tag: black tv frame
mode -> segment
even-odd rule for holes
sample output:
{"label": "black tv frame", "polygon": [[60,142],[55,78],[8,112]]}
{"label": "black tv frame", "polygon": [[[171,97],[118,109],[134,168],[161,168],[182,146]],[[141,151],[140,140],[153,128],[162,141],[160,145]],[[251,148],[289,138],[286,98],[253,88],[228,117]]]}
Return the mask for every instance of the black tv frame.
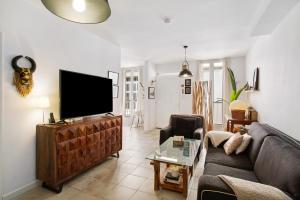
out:
{"label": "black tv frame", "polygon": [[[112,108],[110,112],[99,113],[97,114],[86,115],[76,116],[68,118],[62,118],[61,115],[61,109],[62,111],[61,104],[61,73],[62,71],[84,75],[89,76],[111,80],[112,83],[112,79],[110,79],[106,77],[99,76],[88,74],[77,72],[61,69],[59,69],[59,108],[60,122],[65,122],[66,119],[71,119],[84,117],[100,115],[102,114],[114,116],[112,113],[113,109],[113,96],[112,97]],[[113,95],[113,91],[112,90],[112,95]],[[113,87],[113,84],[112,85]]]}

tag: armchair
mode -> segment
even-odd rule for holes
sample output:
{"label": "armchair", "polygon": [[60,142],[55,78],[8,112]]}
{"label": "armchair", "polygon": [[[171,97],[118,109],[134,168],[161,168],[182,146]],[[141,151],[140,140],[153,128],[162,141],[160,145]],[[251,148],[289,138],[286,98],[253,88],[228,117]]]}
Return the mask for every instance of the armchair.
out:
{"label": "armchair", "polygon": [[205,117],[198,115],[171,115],[169,125],[165,128],[161,129],[160,134],[160,144],[164,143],[169,137],[176,136],[184,136],[185,138],[196,139],[202,140],[201,143],[202,144],[204,133],[205,135],[204,118]]}

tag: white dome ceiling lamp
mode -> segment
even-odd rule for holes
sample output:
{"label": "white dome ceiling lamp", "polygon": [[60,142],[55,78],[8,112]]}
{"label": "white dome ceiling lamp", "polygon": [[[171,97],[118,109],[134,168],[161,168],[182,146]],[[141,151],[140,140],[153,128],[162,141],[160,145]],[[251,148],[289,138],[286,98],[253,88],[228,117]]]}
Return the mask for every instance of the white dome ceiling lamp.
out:
{"label": "white dome ceiling lamp", "polygon": [[105,21],[109,18],[111,14],[111,10],[109,5],[108,0],[41,0],[45,7],[51,12],[57,16],[70,21],[78,23],[89,24],[93,24],[100,23]]}
{"label": "white dome ceiling lamp", "polygon": [[180,73],[179,72],[179,77],[186,78],[191,77],[193,76],[190,70],[189,69],[189,64],[187,60],[186,51],[188,47],[189,46],[184,45],[186,46],[183,46],[185,50],[185,58],[184,63],[183,61],[181,68],[182,66],[182,69]]}

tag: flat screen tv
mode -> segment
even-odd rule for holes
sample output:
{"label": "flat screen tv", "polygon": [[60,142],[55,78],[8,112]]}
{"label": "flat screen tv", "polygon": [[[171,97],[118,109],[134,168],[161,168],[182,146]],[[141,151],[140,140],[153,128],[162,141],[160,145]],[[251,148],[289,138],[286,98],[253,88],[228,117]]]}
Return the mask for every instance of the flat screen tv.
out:
{"label": "flat screen tv", "polygon": [[66,119],[80,117],[91,115],[101,114],[105,113],[112,112],[113,108],[112,80],[110,79],[96,76],[73,72],[69,71],[61,70],[59,72],[60,90],[59,88],[60,98],[60,119]]}

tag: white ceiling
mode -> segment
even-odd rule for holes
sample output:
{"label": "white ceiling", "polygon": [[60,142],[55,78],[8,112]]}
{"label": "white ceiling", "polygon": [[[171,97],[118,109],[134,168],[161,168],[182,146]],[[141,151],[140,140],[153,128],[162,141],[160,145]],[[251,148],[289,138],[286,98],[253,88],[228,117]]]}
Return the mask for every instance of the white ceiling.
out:
{"label": "white ceiling", "polygon": [[[254,40],[250,36],[253,27],[261,10],[265,1],[261,0],[158,0],[154,1],[146,0],[109,0],[112,10],[112,14],[109,20],[102,24],[96,25],[87,25],[88,29],[119,44],[122,49],[122,66],[128,66],[141,65],[147,60],[157,63],[182,60],[184,53],[182,45],[186,44],[189,45],[188,53],[189,59],[203,59],[218,58],[230,56],[244,55],[247,50]],[[164,17],[170,17],[172,21],[169,25],[163,22]]]}
{"label": "white ceiling", "polygon": [[[150,61],[156,63],[161,63],[182,60],[184,55],[183,44],[189,45],[188,56],[189,60],[198,59],[210,59],[244,55],[247,51],[255,39],[252,34],[262,20],[261,18],[273,0],[151,0],[109,0],[112,11],[111,17],[104,23],[93,25],[79,25],[90,31],[119,45],[122,50],[122,67],[143,65],[145,61]],[[171,18],[171,24],[165,24],[162,20],[166,17]],[[284,3],[287,1],[299,1],[297,0],[275,0]],[[33,1],[40,3],[40,1],[34,0]],[[264,27],[263,24],[259,27]]]}

